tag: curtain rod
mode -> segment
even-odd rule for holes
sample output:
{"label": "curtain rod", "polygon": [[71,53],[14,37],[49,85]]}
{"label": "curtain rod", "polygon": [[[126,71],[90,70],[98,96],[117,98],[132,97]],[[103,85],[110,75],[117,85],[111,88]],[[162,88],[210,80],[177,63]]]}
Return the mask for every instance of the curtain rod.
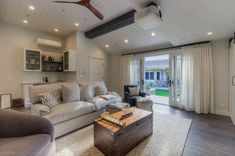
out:
{"label": "curtain rod", "polygon": [[187,44],[178,46],[169,47],[165,48],[155,49],[143,51],[128,53],[120,55],[122,56],[127,55],[140,54],[145,53],[149,53],[159,51],[168,50],[172,49],[176,49],[188,46],[196,45],[210,43],[210,41],[202,41],[204,42],[199,42]]}

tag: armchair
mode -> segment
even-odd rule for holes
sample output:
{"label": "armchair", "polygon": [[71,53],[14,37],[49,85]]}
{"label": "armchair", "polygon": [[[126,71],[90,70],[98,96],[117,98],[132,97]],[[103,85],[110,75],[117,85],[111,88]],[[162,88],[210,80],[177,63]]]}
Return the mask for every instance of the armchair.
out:
{"label": "armchair", "polygon": [[51,156],[55,154],[55,150],[54,133],[53,125],[47,119],[37,116],[27,114],[9,110],[0,109],[0,149],[1,153],[0,155],[5,156],[11,155],[12,156],[17,156],[21,155],[28,156]]}
{"label": "armchair", "polygon": [[132,106],[136,106],[138,96],[139,97],[145,97],[146,95],[146,93],[140,90],[139,91],[139,95],[137,96],[130,96],[129,88],[134,87],[139,87],[136,85],[124,85],[124,101],[128,103]]}

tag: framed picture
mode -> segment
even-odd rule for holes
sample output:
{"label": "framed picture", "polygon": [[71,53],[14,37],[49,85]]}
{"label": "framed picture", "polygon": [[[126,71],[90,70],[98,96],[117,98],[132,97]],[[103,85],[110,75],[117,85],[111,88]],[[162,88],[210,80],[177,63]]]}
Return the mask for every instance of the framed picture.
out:
{"label": "framed picture", "polygon": [[11,94],[1,94],[0,97],[0,108],[4,109],[9,108],[11,107],[12,103]]}

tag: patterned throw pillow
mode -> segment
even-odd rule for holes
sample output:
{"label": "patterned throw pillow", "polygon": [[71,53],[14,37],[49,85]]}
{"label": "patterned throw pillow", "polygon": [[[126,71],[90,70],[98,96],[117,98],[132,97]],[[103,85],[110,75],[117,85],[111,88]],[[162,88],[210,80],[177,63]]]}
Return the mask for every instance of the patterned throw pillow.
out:
{"label": "patterned throw pillow", "polygon": [[102,87],[97,86],[97,87],[94,88],[95,92],[95,96],[104,95],[108,94],[107,93],[107,88],[105,87],[106,88]]}
{"label": "patterned throw pillow", "polygon": [[42,104],[48,106],[50,108],[52,108],[59,104],[61,104],[60,96],[60,92],[58,89],[56,90],[49,91],[41,94],[39,94]]}
{"label": "patterned throw pillow", "polygon": [[139,91],[138,87],[129,87],[129,90],[130,96],[139,96]]}

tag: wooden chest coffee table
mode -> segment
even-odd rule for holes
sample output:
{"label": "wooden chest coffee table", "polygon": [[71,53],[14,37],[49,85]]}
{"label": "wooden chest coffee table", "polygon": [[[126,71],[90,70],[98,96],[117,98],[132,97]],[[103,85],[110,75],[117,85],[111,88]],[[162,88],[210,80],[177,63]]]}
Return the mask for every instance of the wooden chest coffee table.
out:
{"label": "wooden chest coffee table", "polygon": [[[97,119],[94,123],[94,143],[97,148],[106,155],[109,156],[122,156],[126,154],[145,139],[152,134],[153,130],[153,113],[148,111],[142,110],[134,107],[129,109],[133,112],[133,115],[121,121],[126,122],[126,126],[121,128],[120,127],[103,120]],[[123,113],[123,111],[121,111],[110,115],[115,118],[116,118],[120,117]]]}

